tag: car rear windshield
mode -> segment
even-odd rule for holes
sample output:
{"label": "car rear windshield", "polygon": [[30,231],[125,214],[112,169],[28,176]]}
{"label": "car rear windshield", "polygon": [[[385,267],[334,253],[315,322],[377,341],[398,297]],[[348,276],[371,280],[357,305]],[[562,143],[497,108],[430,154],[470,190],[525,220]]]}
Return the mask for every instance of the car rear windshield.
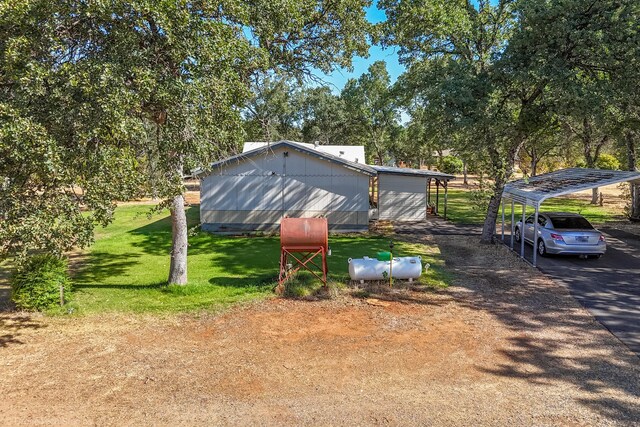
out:
{"label": "car rear windshield", "polygon": [[593,229],[592,225],[583,217],[576,217],[572,216],[570,217],[553,216],[551,219],[555,229]]}

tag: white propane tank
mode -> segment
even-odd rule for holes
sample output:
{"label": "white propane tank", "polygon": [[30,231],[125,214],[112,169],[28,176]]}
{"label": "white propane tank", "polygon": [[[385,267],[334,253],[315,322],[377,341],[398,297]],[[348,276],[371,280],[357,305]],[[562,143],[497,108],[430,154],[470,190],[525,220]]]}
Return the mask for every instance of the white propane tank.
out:
{"label": "white propane tank", "polygon": [[[390,261],[381,261],[367,257],[357,259],[353,259],[349,258],[349,273],[352,280],[383,280],[388,279],[390,267]],[[418,279],[422,272],[421,256],[415,257],[393,257],[392,275],[394,279],[407,280]]]}

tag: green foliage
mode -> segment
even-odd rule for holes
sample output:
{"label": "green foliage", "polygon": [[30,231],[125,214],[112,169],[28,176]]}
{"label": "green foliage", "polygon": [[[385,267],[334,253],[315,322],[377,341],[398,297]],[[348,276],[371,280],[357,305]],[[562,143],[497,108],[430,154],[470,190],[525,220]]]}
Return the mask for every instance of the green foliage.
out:
{"label": "green foliage", "polygon": [[244,114],[245,120],[244,127],[249,141],[275,141],[284,139],[295,140],[300,140],[300,133],[296,123],[299,115],[297,106],[294,101],[296,96],[300,89],[293,80],[284,76],[260,74],[254,77],[251,87],[252,95],[245,108]]}
{"label": "green foliage", "polygon": [[598,169],[613,170],[620,170],[620,163],[618,159],[614,156],[609,154],[601,154],[596,162],[596,166]]}
{"label": "green foliage", "polygon": [[67,260],[56,256],[46,254],[31,256],[20,266],[11,280],[12,292],[12,299],[18,308],[26,310],[44,310],[57,304],[60,300],[60,287],[64,288],[65,295],[71,291],[71,283],[69,279]]}
{"label": "green foliage", "polygon": [[313,143],[317,141],[322,144],[341,144],[345,143],[345,136],[348,136],[348,128],[344,100],[332,93],[330,87],[316,87],[304,90],[300,93],[297,102],[302,122],[302,133],[304,142]]}
{"label": "green foliage", "polygon": [[388,157],[392,142],[400,131],[399,126],[399,113],[396,107],[389,76],[385,61],[376,61],[368,68],[368,72],[362,75],[357,79],[350,79],[346,84],[341,94],[345,107],[348,133],[344,136],[354,143],[364,144],[367,149],[369,158],[373,159],[373,163],[384,164]]}
{"label": "green foliage", "polygon": [[196,2],[136,0],[132,1],[78,2],[36,0],[3,3],[0,9],[0,158],[0,256],[23,255],[30,250],[44,250],[56,253],[91,243],[94,224],[111,222],[116,202],[147,194],[168,199],[183,193],[182,171],[205,166],[236,149],[242,136],[241,110],[249,96],[250,76],[268,70],[282,70],[300,77],[312,66],[328,72],[335,66],[350,66],[353,54],[367,55],[370,28],[363,9],[371,4],[369,0],[339,0],[331,3],[307,0]]}
{"label": "green foliage", "polygon": [[476,187],[469,191],[469,200],[472,206],[480,212],[484,212],[488,209],[490,198],[493,192],[490,185],[485,179],[480,179]]}
{"label": "green foliage", "polygon": [[442,172],[449,174],[458,174],[462,173],[463,169],[463,162],[460,158],[453,156],[450,155],[442,157],[441,162],[439,168]]}
{"label": "green foliage", "polygon": [[[583,142],[587,165],[595,162],[612,129],[601,126],[603,119],[611,121],[624,101],[615,106],[617,86],[626,86],[627,93],[637,93],[620,79],[615,85],[610,84],[621,70],[625,70],[626,82],[637,81],[639,68],[622,64],[619,57],[637,65],[639,7],[637,2],[608,0],[595,2],[576,0],[553,2],[545,0],[456,2],[441,0],[422,2],[411,0],[382,0],[379,4],[389,18],[382,24],[384,44],[399,46],[400,59],[408,66],[402,81],[411,110],[430,120],[421,120],[426,141],[435,146],[441,132],[448,136],[450,146],[473,166],[477,161],[494,183],[482,237],[482,241],[492,241],[495,218],[504,186],[512,175],[519,152],[525,147],[531,154],[532,167],[547,148],[536,139],[560,124],[573,127]],[[535,140],[536,146],[524,147]]]}

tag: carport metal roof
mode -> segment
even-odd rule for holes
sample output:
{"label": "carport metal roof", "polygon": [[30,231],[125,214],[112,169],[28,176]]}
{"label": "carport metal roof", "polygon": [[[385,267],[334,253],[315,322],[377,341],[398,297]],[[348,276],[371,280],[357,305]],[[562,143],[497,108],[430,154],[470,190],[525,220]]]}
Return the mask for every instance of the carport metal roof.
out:
{"label": "carport metal roof", "polygon": [[[550,198],[599,187],[623,182],[640,181],[640,171],[619,171],[579,168],[568,168],[508,183],[504,188],[502,202],[502,238],[504,242],[505,214],[504,199],[511,200],[511,239],[510,246],[513,251],[514,245],[515,211],[514,203],[522,204],[522,223],[524,224],[527,205],[535,207],[533,236],[537,236],[538,218],[540,207],[543,202]],[[532,264],[536,267],[537,255],[537,243],[534,247]],[[520,255],[524,260],[524,239],[520,241]]]}
{"label": "carport metal roof", "polygon": [[546,199],[616,183],[640,180],[640,172],[632,171],[619,171],[581,168],[570,168],[515,181],[507,184],[504,189],[503,198],[511,199],[520,204],[525,204],[539,207]]}

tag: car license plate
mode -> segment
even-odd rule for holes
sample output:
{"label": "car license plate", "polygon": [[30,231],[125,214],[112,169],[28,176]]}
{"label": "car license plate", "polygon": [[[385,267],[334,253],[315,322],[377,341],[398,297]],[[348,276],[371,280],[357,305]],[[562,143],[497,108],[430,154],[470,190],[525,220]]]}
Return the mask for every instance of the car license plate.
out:
{"label": "car license plate", "polygon": [[588,236],[576,236],[576,241],[579,242],[588,242]]}

